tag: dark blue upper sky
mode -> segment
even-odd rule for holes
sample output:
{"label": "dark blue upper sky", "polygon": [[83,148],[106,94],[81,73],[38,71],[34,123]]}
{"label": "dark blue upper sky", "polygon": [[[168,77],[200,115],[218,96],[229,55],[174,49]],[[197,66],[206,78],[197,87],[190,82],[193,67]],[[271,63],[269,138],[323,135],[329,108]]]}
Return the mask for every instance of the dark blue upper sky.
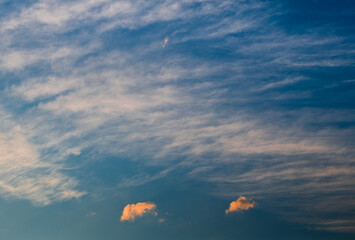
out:
{"label": "dark blue upper sky", "polygon": [[307,0],[267,1],[141,0],[86,0],[68,1],[64,0],[14,1],[0,0],[0,239],[13,240],[173,239],[195,240],[218,239],[353,239],[355,235],[355,61],[355,1]]}

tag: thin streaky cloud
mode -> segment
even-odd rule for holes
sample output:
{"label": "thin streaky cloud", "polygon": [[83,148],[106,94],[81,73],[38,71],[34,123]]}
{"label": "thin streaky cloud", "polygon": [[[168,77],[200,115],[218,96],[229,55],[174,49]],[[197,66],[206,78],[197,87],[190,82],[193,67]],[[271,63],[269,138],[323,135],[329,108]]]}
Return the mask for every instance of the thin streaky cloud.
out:
{"label": "thin streaky cloud", "polygon": [[26,136],[26,131],[17,125],[13,125],[11,117],[0,111],[0,119],[3,125],[0,131],[0,142],[1,170],[0,175],[1,179],[0,184],[0,193],[7,198],[12,198],[29,199],[34,205],[47,205],[55,201],[61,201],[78,198],[84,195],[85,192],[76,190],[77,182],[73,179],[60,172],[61,166],[57,164],[41,161],[40,154],[36,146],[31,143]]}
{"label": "thin streaky cloud", "polygon": [[[352,37],[342,36],[335,31],[325,32],[317,28],[299,34],[287,31],[274,20],[280,16],[279,7],[258,1],[164,1],[58,1],[52,0],[32,3],[1,16],[0,71],[5,74],[0,90],[0,105],[11,118],[12,125],[4,126],[1,133],[3,155],[7,157],[0,174],[2,178],[2,197],[28,199],[39,206],[58,201],[80,198],[88,190],[74,177],[61,171],[72,164],[72,156],[80,157],[90,151],[81,164],[96,160],[98,153],[131,158],[147,165],[162,166],[165,170],[156,173],[132,174],[109,186],[136,187],[173,175],[176,168],[187,170],[190,177],[222,186],[218,195],[229,193],[229,198],[240,195],[266,197],[277,201],[285,192],[294,200],[290,202],[299,209],[303,209],[294,196],[302,192],[310,199],[316,196],[339,194],[343,199],[328,198],[317,202],[310,201],[308,211],[316,216],[329,208],[329,204],[342,202],[342,208],[335,209],[339,216],[352,209],[355,204],[345,201],[346,193],[354,192],[353,143],[355,130],[353,126],[354,114],[346,99],[337,102],[337,92],[323,92],[324,85],[338,85],[336,68],[341,67],[348,75],[345,80],[352,79],[347,68],[354,66],[354,46]],[[163,29],[157,34],[153,31],[136,37],[133,45],[116,37],[153,26],[159,26]],[[159,37],[166,35],[173,39],[174,49],[166,47]],[[114,44],[107,44],[108,36],[113,36]]]}

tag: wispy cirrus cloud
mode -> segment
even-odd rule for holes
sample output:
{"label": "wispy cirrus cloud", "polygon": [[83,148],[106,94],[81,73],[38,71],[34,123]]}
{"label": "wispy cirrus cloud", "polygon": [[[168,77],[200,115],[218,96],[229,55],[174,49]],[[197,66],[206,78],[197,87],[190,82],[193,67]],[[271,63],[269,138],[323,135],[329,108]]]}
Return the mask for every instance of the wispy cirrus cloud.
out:
{"label": "wispy cirrus cloud", "polygon": [[[100,24],[100,29],[106,31],[117,27],[130,28],[135,28],[161,21],[169,21],[177,19],[185,19],[193,17],[196,15],[202,15],[215,14],[232,6],[243,6],[238,10],[253,8],[239,2],[227,1],[222,3],[196,0],[190,1],[162,1],[154,2],[141,0],[131,1],[121,1],[103,0],[81,1],[68,2],[64,1],[53,0],[49,1],[39,1],[17,12],[5,17],[1,25],[0,30],[5,31],[13,30],[31,24],[46,25],[50,27],[45,30],[63,29],[62,31],[85,24],[104,19],[108,21],[103,25]],[[189,7],[199,4],[202,8],[198,10]],[[74,26],[70,26],[74,21],[78,21]]]}
{"label": "wispy cirrus cloud", "polygon": [[[336,81],[334,68],[342,67],[345,72],[354,65],[354,45],[343,36],[315,30],[304,33],[287,32],[275,19],[279,7],[256,1],[122,1],[97,0],[93,1],[38,1],[1,17],[0,72],[13,75],[16,80],[8,80],[1,86],[0,103],[6,111],[13,116],[12,121],[32,134],[25,137],[18,151],[23,148],[23,159],[30,159],[47,170],[36,176],[38,168],[29,167],[24,170],[15,171],[13,166],[4,165],[3,172],[14,177],[4,182],[5,195],[27,199],[39,204],[78,197],[85,191],[73,190],[80,187],[75,179],[62,174],[59,169],[67,164],[69,154],[79,155],[86,150],[131,156],[135,159],[148,159],[146,164],[163,165],[166,169],[157,174],[131,176],[117,186],[138,186],[170,175],[176,168],[189,166],[192,177],[228,187],[231,197],[247,194],[277,197],[287,190],[291,196],[302,191],[307,192],[334,194],[343,189],[348,192],[353,190],[354,170],[352,166],[354,128],[350,126],[354,119],[353,112],[340,101],[336,92],[327,92],[324,86],[335,83],[341,87],[350,89],[352,82]],[[138,29],[153,29],[135,38],[133,46],[124,41],[124,33],[137,34]],[[48,184],[30,192],[37,182],[47,182],[40,177],[56,175],[58,184]],[[6,137],[14,127],[5,127],[5,145],[8,150],[14,143]],[[14,180],[19,175],[30,178],[30,186]],[[162,49],[162,36],[170,36],[169,48]],[[169,161],[174,162],[174,166],[166,166]],[[108,43],[111,36],[115,44]],[[221,162],[225,168],[219,172]],[[351,209],[352,205],[348,204],[345,209]],[[323,210],[314,208],[318,214]],[[160,30],[153,28],[158,25]]]}
{"label": "wispy cirrus cloud", "polygon": [[54,201],[60,201],[82,197],[86,192],[76,190],[77,185],[77,181],[60,172],[61,168],[60,164],[54,164],[49,162],[41,161],[40,153],[37,147],[29,142],[26,136],[26,132],[21,126],[12,124],[12,120],[10,116],[6,115],[4,112],[0,112],[0,117],[2,124],[0,131],[0,154],[1,158],[0,169],[0,193],[7,198],[12,198],[29,199],[36,205],[46,205]]}

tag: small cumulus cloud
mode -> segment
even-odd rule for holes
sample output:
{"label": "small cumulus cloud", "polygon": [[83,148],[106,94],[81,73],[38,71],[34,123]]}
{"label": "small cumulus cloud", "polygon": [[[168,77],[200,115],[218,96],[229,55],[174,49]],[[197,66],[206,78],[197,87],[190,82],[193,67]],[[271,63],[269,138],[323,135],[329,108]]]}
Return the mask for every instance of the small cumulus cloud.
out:
{"label": "small cumulus cloud", "polygon": [[245,198],[247,197],[240,196],[237,200],[230,203],[229,209],[225,210],[226,214],[228,214],[232,212],[238,212],[243,210],[247,210],[251,208],[254,208],[255,204],[255,202],[250,199]]}
{"label": "small cumulus cloud", "polygon": [[163,46],[162,44],[163,48],[165,48],[165,47],[169,41],[169,39],[167,36],[163,41]]}
{"label": "small cumulus cloud", "polygon": [[122,221],[134,221],[136,217],[141,217],[146,214],[150,214],[157,215],[156,211],[155,213],[156,205],[156,204],[149,202],[140,202],[136,204],[130,204],[126,205],[122,213],[122,215],[120,219]]}
{"label": "small cumulus cloud", "polygon": [[90,211],[86,214],[86,217],[92,217],[96,215],[96,212]]}

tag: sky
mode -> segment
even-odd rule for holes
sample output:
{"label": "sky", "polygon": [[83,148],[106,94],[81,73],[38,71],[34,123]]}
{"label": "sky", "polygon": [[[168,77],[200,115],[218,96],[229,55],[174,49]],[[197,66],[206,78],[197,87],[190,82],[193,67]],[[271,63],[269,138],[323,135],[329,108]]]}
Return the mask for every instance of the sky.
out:
{"label": "sky", "polygon": [[256,0],[72,0],[0,0],[0,238],[8,240],[139,240],[196,240],[355,239],[355,2],[351,0],[292,0],[278,1]]}

